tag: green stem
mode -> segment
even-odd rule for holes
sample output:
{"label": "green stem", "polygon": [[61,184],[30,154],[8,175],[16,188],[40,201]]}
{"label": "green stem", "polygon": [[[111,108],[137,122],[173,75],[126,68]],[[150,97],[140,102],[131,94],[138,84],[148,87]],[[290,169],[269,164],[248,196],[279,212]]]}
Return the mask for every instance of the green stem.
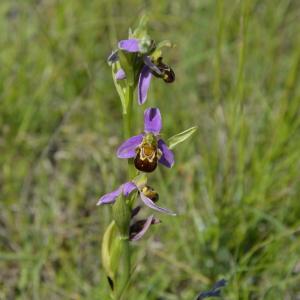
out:
{"label": "green stem", "polygon": [[132,117],[133,99],[133,88],[132,86],[128,86],[126,94],[126,111],[123,111],[123,128],[124,138],[127,139],[131,136],[132,126]]}
{"label": "green stem", "polygon": [[115,295],[115,300],[121,300],[124,295],[126,291],[130,277],[131,269],[131,254],[129,241],[128,237],[120,237],[122,245],[122,253],[121,258],[122,268],[121,272],[123,273],[118,275],[119,279],[117,283]]}
{"label": "green stem", "polygon": [[[115,298],[117,300],[121,299],[124,295],[126,291],[130,277],[131,273],[131,254],[129,240],[129,236],[122,236],[120,237],[122,245],[121,248],[122,253],[120,261],[121,265],[121,271],[118,275],[118,281],[116,285]],[[127,89],[126,96],[125,101],[126,99],[126,109],[123,113],[123,130],[124,138],[127,139],[132,136],[132,119],[133,99],[133,95],[134,87],[129,85]],[[134,171],[132,161],[128,159],[128,172],[129,180],[133,179]],[[128,230],[129,233],[129,227]]]}
{"label": "green stem", "polygon": [[[132,129],[132,125],[133,113],[132,114],[133,108],[133,100],[134,96],[133,94],[134,90],[134,86],[128,86],[126,94],[126,110],[123,114],[123,130],[124,138],[127,139],[133,135]],[[135,169],[133,165],[133,162],[130,158],[128,161],[128,175],[129,179],[131,179],[136,175],[135,173]]]}

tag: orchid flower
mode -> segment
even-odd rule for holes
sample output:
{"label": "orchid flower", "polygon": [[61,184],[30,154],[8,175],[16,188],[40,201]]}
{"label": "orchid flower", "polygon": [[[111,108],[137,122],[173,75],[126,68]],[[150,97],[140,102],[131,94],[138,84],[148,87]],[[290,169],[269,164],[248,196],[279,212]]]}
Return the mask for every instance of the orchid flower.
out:
{"label": "orchid flower", "polygon": [[134,163],[136,168],[141,171],[146,172],[150,172],[154,171],[156,167],[158,162],[169,168],[173,167],[174,161],[174,153],[170,150],[166,144],[159,136],[162,126],[162,120],[159,108],[147,108],[144,113],[144,133],[131,137],[127,140],[121,144],[117,151],[117,157],[126,159],[130,158],[134,158]]}
{"label": "orchid flower", "polygon": [[151,215],[146,219],[139,220],[135,221],[131,226],[130,224],[129,233],[129,237],[131,241],[136,241],[140,239],[146,233],[150,227],[152,225],[160,223],[160,220],[156,218],[152,215]]}
{"label": "orchid flower", "polygon": [[[119,41],[118,45],[118,49],[112,52],[112,53],[108,58],[108,62],[111,63],[118,61],[118,50],[120,50],[130,53],[135,53],[139,54],[142,59],[142,66],[139,72],[138,79],[138,102],[141,106],[141,104],[145,103],[150,85],[152,77],[152,75],[163,79],[165,82],[170,83],[175,80],[175,74],[173,70],[167,65],[162,62],[162,56],[156,59],[151,56],[152,53],[155,48],[154,42],[152,41],[142,39],[130,38],[131,39],[123,40]],[[119,69],[115,76],[116,80],[122,80],[126,78],[125,70]]]}
{"label": "orchid flower", "polygon": [[113,191],[104,195],[98,200],[97,205],[111,204],[115,203],[116,199],[122,194],[126,197],[128,197],[132,192],[137,190],[141,199],[145,205],[152,209],[153,209],[162,213],[164,213],[172,215],[176,215],[176,214],[168,209],[160,207],[150,198],[148,193],[147,192],[144,188],[146,186],[141,186],[135,185],[137,184],[132,181],[130,181],[123,184]]}

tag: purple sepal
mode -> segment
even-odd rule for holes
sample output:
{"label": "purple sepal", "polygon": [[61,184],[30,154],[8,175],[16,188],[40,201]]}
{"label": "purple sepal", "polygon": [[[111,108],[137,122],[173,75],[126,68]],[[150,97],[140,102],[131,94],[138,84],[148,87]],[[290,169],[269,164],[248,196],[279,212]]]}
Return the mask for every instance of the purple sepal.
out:
{"label": "purple sepal", "polygon": [[97,203],[97,205],[110,204],[114,203],[116,199],[122,192],[122,186],[119,187],[119,188],[112,192],[106,194],[101,197]]}
{"label": "purple sepal", "polygon": [[126,40],[123,40],[119,41],[118,45],[119,49],[129,52],[133,53],[138,52],[140,51],[139,42],[139,40],[137,39],[130,39]]}
{"label": "purple sepal", "polygon": [[133,241],[139,240],[148,230],[150,226],[156,224],[160,223],[160,220],[151,215],[146,219],[139,220],[133,223],[130,227],[130,240]]}
{"label": "purple sepal", "polygon": [[[147,220],[142,220],[142,227],[141,229],[138,233],[134,233],[130,236],[130,240],[135,241],[139,240],[147,231],[152,223],[153,217],[154,219],[153,214],[146,219]],[[136,226],[135,225],[134,223],[132,227]],[[137,221],[140,222],[141,224],[141,221]]]}
{"label": "purple sepal", "polygon": [[150,70],[148,66],[144,65],[142,68],[142,69],[139,76],[138,87],[138,102],[140,105],[144,103],[146,101],[149,87],[150,87],[150,83],[152,78],[152,75]]}
{"label": "purple sepal", "polygon": [[174,164],[174,154],[168,147],[162,139],[161,138],[158,142],[158,148],[162,151],[162,155],[160,159],[159,160],[160,163],[169,168],[171,168]]}
{"label": "purple sepal", "polygon": [[122,80],[126,78],[126,75],[124,70],[123,69],[119,69],[115,75],[115,79],[118,80]]}
{"label": "purple sepal", "polygon": [[147,206],[162,213],[164,213],[175,216],[177,214],[168,209],[160,207],[153,202],[152,200],[147,197],[141,192],[140,193],[141,200],[145,203],[144,204]]}
{"label": "purple sepal", "polygon": [[120,158],[132,158],[136,156],[136,148],[139,146],[143,139],[143,134],[142,134],[135,136],[131,137],[121,144],[117,151],[117,156]]}
{"label": "purple sepal", "polygon": [[162,120],[160,112],[161,111],[157,108],[149,108],[145,110],[144,115],[144,131],[154,133],[152,134],[157,135],[159,134],[162,127]]}
{"label": "purple sepal", "polygon": [[126,182],[123,186],[123,193],[125,197],[126,195],[126,197],[133,191],[137,189],[137,186],[132,182]]}

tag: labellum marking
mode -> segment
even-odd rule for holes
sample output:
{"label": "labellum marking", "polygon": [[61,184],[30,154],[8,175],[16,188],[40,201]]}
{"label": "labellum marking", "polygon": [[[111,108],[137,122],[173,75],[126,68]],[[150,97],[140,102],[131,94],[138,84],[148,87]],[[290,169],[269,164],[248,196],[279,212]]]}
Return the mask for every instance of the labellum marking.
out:
{"label": "labellum marking", "polygon": [[139,170],[145,172],[151,172],[155,170],[157,166],[158,157],[157,156],[157,150],[156,148],[151,146],[152,145],[141,145],[137,150],[137,154],[134,160],[135,167]]}
{"label": "labellum marking", "polygon": [[146,173],[152,172],[156,169],[158,161],[161,155],[161,151],[157,148],[157,144],[156,137],[152,134],[146,134],[144,137],[142,142],[139,146],[136,151],[136,156],[134,160],[135,167],[139,170],[143,172],[148,172]]}

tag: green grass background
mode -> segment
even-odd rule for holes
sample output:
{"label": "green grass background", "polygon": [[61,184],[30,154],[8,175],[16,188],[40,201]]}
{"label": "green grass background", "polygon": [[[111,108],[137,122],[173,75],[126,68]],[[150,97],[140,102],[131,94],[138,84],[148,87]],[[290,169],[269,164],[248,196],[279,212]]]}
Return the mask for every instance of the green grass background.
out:
{"label": "green grass background", "polygon": [[177,76],[175,84],[167,85],[160,80],[153,80],[147,105],[135,108],[136,134],[141,130],[143,109],[148,106],[159,106],[163,115],[163,134],[167,137],[198,124],[199,130],[192,139],[176,148],[176,165],[170,170],[162,168],[150,177],[152,184],[160,193],[160,205],[178,211],[178,217],[160,216],[164,223],[153,227],[143,240],[133,246],[138,263],[128,299],[146,300],[193,300],[198,292],[207,289],[218,279],[226,278],[229,282],[223,294],[224,299],[274,299],[295,300],[300,298],[300,78],[300,36],[299,32],[300,2],[296,0],[252,0],[126,1],[108,0],[70,1],[48,0],[1,0],[0,5],[0,190],[0,299],[90,299],[108,299],[107,281],[101,267],[100,254],[101,236],[110,219],[110,208],[94,206],[98,198],[126,180],[126,162],[117,159],[113,153],[122,140],[121,109],[106,59],[118,39],[126,38],[128,27],[135,25],[141,13],[148,12],[150,33],[156,40],[171,39],[177,46],[164,52],[165,61],[174,67]]}

